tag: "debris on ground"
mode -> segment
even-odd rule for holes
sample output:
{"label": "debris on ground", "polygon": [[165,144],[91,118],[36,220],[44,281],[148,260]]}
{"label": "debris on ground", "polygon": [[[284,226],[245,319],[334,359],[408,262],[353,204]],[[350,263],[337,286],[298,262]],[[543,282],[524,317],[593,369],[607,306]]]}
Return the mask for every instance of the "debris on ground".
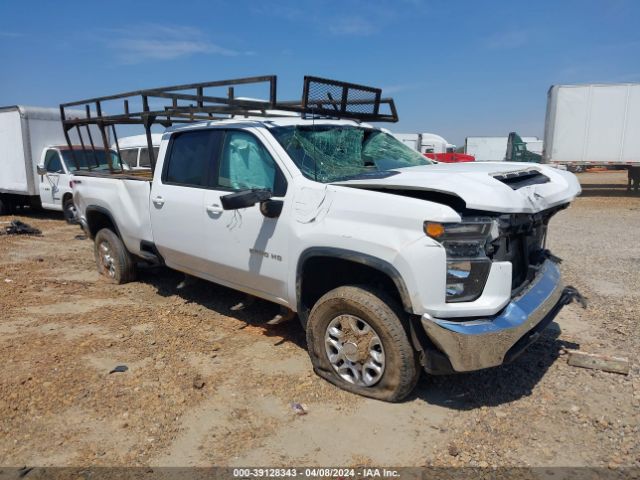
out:
{"label": "debris on ground", "polygon": [[449,455],[455,457],[459,455],[460,453],[459,449],[455,443],[450,443],[448,446],[448,451]]}
{"label": "debris on ground", "polygon": [[34,235],[39,236],[43,233],[38,229],[31,226],[19,220],[12,220],[10,225],[4,228],[4,233],[8,235]]}
{"label": "debris on ground", "polygon": [[306,404],[295,402],[291,402],[291,407],[294,413],[298,415],[306,415],[308,412],[308,408]]}
{"label": "debris on ground", "polygon": [[200,375],[196,375],[193,380],[192,384],[195,389],[201,389],[204,387],[205,383],[203,379]]}
{"label": "debris on ground", "polygon": [[248,307],[252,305],[255,302],[256,298],[250,295],[247,295],[243,301],[236,304],[231,307],[230,308],[231,311],[238,311],[243,310]]}
{"label": "debris on ground", "polygon": [[128,369],[129,368],[125,365],[118,365],[110,371],[109,370],[109,374],[116,373],[122,373],[127,371]]}
{"label": "debris on ground", "polygon": [[280,312],[267,322],[266,321],[267,325],[278,325],[284,323],[293,319],[297,315],[293,311],[284,307],[281,307]]}
{"label": "debris on ground", "polygon": [[630,363],[627,358],[602,355],[583,352],[575,350],[569,350],[568,363],[570,365],[585,368],[601,370],[614,373],[619,373],[625,375],[629,375]]}

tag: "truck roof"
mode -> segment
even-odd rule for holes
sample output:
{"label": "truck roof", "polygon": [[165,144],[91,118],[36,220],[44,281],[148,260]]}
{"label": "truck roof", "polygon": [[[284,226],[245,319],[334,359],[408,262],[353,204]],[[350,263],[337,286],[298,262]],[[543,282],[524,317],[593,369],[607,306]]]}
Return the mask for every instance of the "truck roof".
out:
{"label": "truck roof", "polygon": [[337,125],[358,126],[368,128],[377,128],[367,123],[359,122],[353,120],[339,119],[304,119],[298,116],[294,117],[248,117],[217,120],[193,123],[186,125],[178,125],[167,128],[166,132],[171,132],[201,128],[230,125],[239,126],[272,128],[283,126],[294,126],[299,125],[303,126],[324,125]]}
{"label": "truck roof", "polygon": [[[142,134],[140,135],[135,135],[123,137],[118,138],[118,145],[120,148],[147,147],[147,141],[146,134]],[[160,143],[162,137],[162,133],[151,133],[153,146],[158,146]],[[115,149],[116,145],[114,142],[111,147]]]}

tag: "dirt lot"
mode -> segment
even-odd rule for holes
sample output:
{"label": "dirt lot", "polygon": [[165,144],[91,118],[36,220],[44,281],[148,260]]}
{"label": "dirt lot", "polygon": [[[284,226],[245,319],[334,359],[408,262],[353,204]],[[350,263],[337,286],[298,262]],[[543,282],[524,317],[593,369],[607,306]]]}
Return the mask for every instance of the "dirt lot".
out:
{"label": "dirt lot", "polygon": [[[640,196],[624,192],[625,173],[580,174],[586,193],[551,222],[550,248],[562,259],[566,283],[576,286],[590,301],[586,311],[573,304],[564,310],[542,339],[512,365],[471,374],[422,378],[415,394],[402,404],[387,404],[344,393],[314,375],[305,350],[304,334],[296,321],[273,327],[264,324],[278,309],[260,300],[237,312],[229,308],[243,300],[241,294],[203,281],[178,291],[182,276],[165,269],[145,269],[136,283],[112,287],[96,274],[91,242],[78,237],[80,230],[63,222],[57,215],[32,214],[18,217],[43,230],[43,237],[0,236],[0,465],[275,465],[335,465],[418,466],[427,465],[640,466],[640,381],[637,355],[640,350]],[[566,364],[565,348],[631,357],[633,364],[630,376],[572,367]],[[292,412],[290,402],[306,403],[309,414],[300,417]],[[128,365],[125,373],[109,373],[116,365]]]}

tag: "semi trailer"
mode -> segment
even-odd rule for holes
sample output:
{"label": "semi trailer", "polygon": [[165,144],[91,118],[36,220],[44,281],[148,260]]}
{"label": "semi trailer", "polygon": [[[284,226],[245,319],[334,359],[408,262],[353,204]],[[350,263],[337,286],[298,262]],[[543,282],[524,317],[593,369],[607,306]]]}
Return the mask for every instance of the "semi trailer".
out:
{"label": "semi trailer", "polygon": [[548,91],[544,138],[543,162],[571,167],[606,166],[619,166],[630,169],[640,167],[640,87],[640,83],[610,84],[554,85]]}

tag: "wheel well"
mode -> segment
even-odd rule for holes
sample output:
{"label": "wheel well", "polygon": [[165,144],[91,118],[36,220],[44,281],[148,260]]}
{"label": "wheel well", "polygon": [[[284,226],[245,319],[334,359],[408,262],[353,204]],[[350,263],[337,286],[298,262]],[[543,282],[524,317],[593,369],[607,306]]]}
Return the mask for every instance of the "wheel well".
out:
{"label": "wheel well", "polygon": [[98,210],[90,210],[86,212],[86,218],[88,230],[91,238],[94,238],[95,236],[101,229],[106,228],[111,230],[119,236],[118,230],[115,224],[111,218],[108,214],[102,211]]}
{"label": "wheel well", "polygon": [[64,204],[64,203],[67,199],[72,197],[72,194],[68,192],[64,194],[62,200],[63,206]]}
{"label": "wheel well", "polygon": [[401,293],[396,282],[402,280],[392,278],[389,274],[374,266],[354,260],[324,256],[313,256],[304,262],[298,273],[298,290],[299,314],[304,323],[311,309],[320,297],[329,291],[340,286],[358,284],[371,285],[376,287],[388,294],[406,310],[411,312],[411,306],[406,294]]}

